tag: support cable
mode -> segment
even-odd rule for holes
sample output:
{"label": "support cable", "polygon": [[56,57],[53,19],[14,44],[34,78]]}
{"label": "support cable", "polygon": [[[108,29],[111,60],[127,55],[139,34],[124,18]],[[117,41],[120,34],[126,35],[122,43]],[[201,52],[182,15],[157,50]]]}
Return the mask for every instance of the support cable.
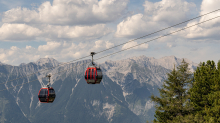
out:
{"label": "support cable", "polygon": [[[189,26],[186,27],[170,33],[166,34],[162,36],[160,36],[151,40],[141,43],[125,49],[118,51],[117,52],[106,55],[97,59],[92,60],[94,61],[105,58],[106,57],[122,52],[126,50],[129,50],[130,49],[146,43],[162,38],[178,32],[182,31],[197,25],[213,20],[219,18],[220,16],[216,16],[216,17],[203,21],[193,25]],[[85,64],[88,64],[86,63],[82,63],[84,64],[77,65],[73,67],[71,67],[62,71],[52,74],[53,75],[61,73],[70,69],[75,68],[81,66]],[[14,86],[15,87],[10,87],[7,89],[0,90],[0,92],[5,90],[9,90],[8,89],[16,87],[22,85],[32,82],[39,80],[40,79],[37,79],[35,80],[21,84]],[[43,78],[39,78],[42,79],[47,77],[41,77]]]}
{"label": "support cable", "polygon": [[[157,31],[146,35],[132,40],[130,40],[124,43],[108,48],[104,50],[102,50],[98,52],[96,52],[96,54],[101,53],[106,51],[120,46],[136,40],[152,35],[165,30],[171,28],[182,24],[188,22],[202,17],[218,11],[220,10],[220,9],[218,9],[210,12],[196,17],[185,21],[174,25],[163,29]],[[59,66],[63,66],[64,65],[69,64],[76,61],[89,57],[91,55],[87,55],[89,56],[86,56],[73,60],[72,61],[57,65],[58,66],[55,66],[41,70],[38,71],[27,75],[21,76],[21,77],[10,80],[3,83],[0,83],[0,85],[3,84],[13,81],[15,81],[15,80],[30,76],[39,72],[41,72],[55,68]]]}

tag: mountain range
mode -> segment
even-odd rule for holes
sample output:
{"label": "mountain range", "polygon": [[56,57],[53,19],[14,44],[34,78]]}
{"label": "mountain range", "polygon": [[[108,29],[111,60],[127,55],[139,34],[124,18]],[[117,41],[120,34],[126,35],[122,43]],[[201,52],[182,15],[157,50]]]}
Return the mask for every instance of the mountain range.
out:
{"label": "mountain range", "polygon": [[[102,70],[103,78],[101,83],[93,85],[87,84],[84,78],[84,74],[87,67],[91,60],[84,60],[72,63],[62,63],[52,58],[42,58],[35,62],[31,62],[27,64],[23,63],[18,66],[9,65],[0,63],[0,123],[7,123],[11,122],[16,123],[37,123],[41,122],[58,123],[62,122],[69,123],[86,123],[90,122],[103,123],[146,123],[146,120],[150,121],[154,119],[154,112],[155,110],[154,105],[150,100],[151,93],[152,94],[159,96],[158,88],[160,88],[166,78],[167,80],[167,73],[173,69],[174,65],[177,66],[181,63],[182,59],[174,56],[169,56],[158,59],[152,57],[141,56],[115,61],[106,61],[103,63],[96,63]],[[41,87],[46,85],[48,81],[45,77],[48,74],[52,74],[51,81],[51,85],[55,90],[56,94],[56,98],[54,102],[50,104],[40,103],[38,99],[38,93]],[[189,65],[190,70],[192,71],[196,68],[197,64],[187,59],[183,59],[190,64]]]}

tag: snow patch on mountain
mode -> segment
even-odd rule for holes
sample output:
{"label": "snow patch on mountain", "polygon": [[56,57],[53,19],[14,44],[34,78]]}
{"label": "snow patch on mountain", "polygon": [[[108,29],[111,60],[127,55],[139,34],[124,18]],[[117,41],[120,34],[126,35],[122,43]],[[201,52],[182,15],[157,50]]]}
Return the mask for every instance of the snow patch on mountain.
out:
{"label": "snow patch on mountain", "polygon": [[149,100],[144,104],[146,105],[133,104],[129,104],[129,107],[131,110],[133,112],[137,115],[145,115],[145,111],[146,112],[154,106],[154,103]]}
{"label": "snow patch on mountain", "polygon": [[30,85],[29,88],[30,93],[31,97],[31,100],[29,108],[31,108],[33,101],[34,94],[31,92],[33,92],[32,85]]}
{"label": "snow patch on mountain", "polygon": [[39,107],[40,107],[41,104],[40,101],[36,104],[38,105],[34,108],[37,109]]}
{"label": "snow patch on mountain", "polygon": [[129,93],[123,92],[123,96],[126,97],[128,95],[130,95],[134,93]]}
{"label": "snow patch on mountain", "polygon": [[100,101],[98,100],[92,100],[91,103],[92,106],[99,106],[100,105]]}
{"label": "snow patch on mountain", "polygon": [[[146,100],[145,104],[143,104],[139,102],[133,102],[129,101],[129,98],[134,95],[134,90],[140,88],[145,87],[146,89],[146,84],[152,85],[150,86],[153,87],[160,87],[163,83],[163,81],[167,79],[167,73],[171,71],[174,67],[175,64],[175,68],[176,67],[180,65],[183,59],[184,58],[177,58],[174,56],[169,56],[158,59],[153,58],[153,57],[140,56],[138,57],[134,57],[126,59],[115,61],[109,61],[111,60],[105,61],[106,62],[100,64],[102,70],[104,74],[110,78],[113,82],[115,82],[121,87],[125,101],[128,103],[129,107],[130,110],[137,115],[143,117],[145,116],[149,109],[153,108],[154,104],[148,100]],[[184,59],[188,64],[189,62],[189,68],[193,73],[194,69],[199,65],[185,58]]]}
{"label": "snow patch on mountain", "polygon": [[115,114],[115,109],[116,105],[114,103],[114,105],[106,103],[103,104],[103,109],[108,120],[109,121],[111,122],[112,121],[111,117],[112,119],[114,112]]}
{"label": "snow patch on mountain", "polygon": [[[156,69],[156,67],[161,66],[167,69],[171,70],[174,68],[174,64],[176,67],[180,65],[183,59],[184,58],[177,58],[174,56],[169,56],[158,59],[153,58],[153,57],[140,56],[138,57],[134,57],[117,61],[107,61],[101,64],[102,69],[103,67],[103,72],[114,81],[118,84],[122,86],[125,80],[124,76],[125,77],[127,76],[131,73],[133,78],[136,79],[137,79],[142,83],[146,82],[149,78],[150,80],[149,76],[150,76],[154,76],[155,77],[151,78],[155,80],[154,83],[149,82],[149,84],[155,84],[159,85],[162,83],[158,83],[165,78],[166,78],[166,74],[162,75],[161,72]],[[190,69],[192,73],[198,64],[195,63],[185,58],[184,59],[188,64],[189,62],[189,69]],[[150,70],[154,72],[153,73],[151,72],[148,73],[150,75],[148,76],[144,75],[147,73],[143,73],[135,70],[139,70],[143,68],[144,69],[146,69],[145,68]],[[121,81],[123,83],[118,83]],[[146,71],[148,71],[149,70],[144,70]],[[136,68],[138,69],[133,69]]]}
{"label": "snow patch on mountain", "polygon": [[145,110],[151,109],[154,105],[154,103],[149,100],[148,100],[145,105]]}
{"label": "snow patch on mountain", "polygon": [[[101,67],[103,73],[103,81],[105,77],[108,78],[119,85],[109,83],[108,81],[104,81],[100,83],[104,85],[104,88],[112,87],[120,90],[120,93],[115,94],[113,90],[105,90],[110,92],[110,96],[112,96],[114,100],[119,101],[122,103],[126,102],[127,108],[137,115],[143,117],[145,116],[149,109],[152,109],[154,105],[150,102],[148,97],[141,97],[140,95],[144,93],[150,94],[154,87],[156,88],[160,87],[165,79],[167,79],[167,73],[173,69],[174,65],[177,66],[181,64],[182,59],[174,56],[169,56],[158,59],[152,57],[141,56],[115,61],[107,61],[100,64],[96,63]],[[72,63],[61,63],[52,58],[43,58],[34,62],[26,64],[22,64],[19,66],[12,66],[8,67],[7,72],[7,76],[3,79],[8,81],[8,80],[32,74],[21,81],[12,82],[5,84],[6,88],[10,87],[14,87],[14,92],[9,92],[16,96],[14,96],[18,105],[26,104],[32,111],[34,106],[36,110],[40,107],[41,103],[34,103],[36,97],[33,97],[34,93],[32,93],[34,85],[30,86],[33,82],[40,83],[44,87],[48,82],[48,78],[44,77],[49,74],[52,74],[51,81],[51,85],[55,84],[57,86],[56,93],[61,93],[60,91],[64,86],[68,86],[64,82],[73,80],[77,83],[71,87],[72,91],[68,99],[67,104],[65,101],[65,109],[68,110],[69,103],[72,103],[70,99],[75,97],[73,95],[77,89],[81,83],[80,79],[84,78],[84,74],[87,67],[91,60],[85,60]],[[103,110],[93,114],[97,117],[97,114],[106,116],[106,119],[111,122],[114,117],[115,110],[117,110],[116,104],[105,103],[101,100],[91,100],[84,98],[84,103],[89,102],[90,105],[84,105],[89,109],[91,105],[95,108],[103,108]],[[27,93],[30,98],[29,102],[22,102],[22,97],[18,97],[18,92],[23,93]],[[183,59],[189,63],[189,67],[192,71],[198,65],[187,59]],[[15,86],[26,83],[31,82],[28,90],[27,86],[20,86],[16,87]],[[24,115],[29,113],[29,110],[23,110]],[[38,79],[38,81],[33,81],[34,79]],[[108,96],[105,96],[105,99],[108,99]],[[130,98],[136,98],[134,100]]]}

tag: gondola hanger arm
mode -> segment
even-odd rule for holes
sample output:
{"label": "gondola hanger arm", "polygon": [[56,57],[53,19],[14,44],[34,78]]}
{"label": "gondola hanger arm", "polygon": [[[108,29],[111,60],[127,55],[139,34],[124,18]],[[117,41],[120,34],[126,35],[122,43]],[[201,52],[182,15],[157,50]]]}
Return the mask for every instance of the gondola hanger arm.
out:
{"label": "gondola hanger arm", "polygon": [[50,78],[49,79],[47,86],[48,87],[49,87],[51,74],[48,75],[46,77]]}

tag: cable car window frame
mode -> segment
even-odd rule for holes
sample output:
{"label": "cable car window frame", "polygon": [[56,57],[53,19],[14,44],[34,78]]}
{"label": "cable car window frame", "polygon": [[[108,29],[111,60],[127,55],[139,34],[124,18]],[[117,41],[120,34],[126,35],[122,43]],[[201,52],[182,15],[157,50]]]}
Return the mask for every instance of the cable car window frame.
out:
{"label": "cable car window frame", "polygon": [[49,89],[49,95],[50,97],[54,97],[54,99],[56,95],[55,94],[55,90],[53,89]]}
{"label": "cable car window frame", "polygon": [[47,99],[48,95],[48,89],[43,89],[45,88],[41,89],[39,94],[41,97],[42,98],[46,97]]}
{"label": "cable car window frame", "polygon": [[95,67],[94,72],[94,79],[97,80],[97,69]]}
{"label": "cable car window frame", "polygon": [[90,67],[88,70],[88,79],[90,79]]}
{"label": "cable car window frame", "polygon": [[49,94],[55,94],[53,89],[49,89]]}
{"label": "cable car window frame", "polygon": [[97,79],[102,79],[102,73],[101,69],[97,69]]}
{"label": "cable car window frame", "polygon": [[86,70],[85,75],[85,79],[89,78],[88,77],[88,70]]}
{"label": "cable car window frame", "polygon": [[95,77],[94,70],[95,69],[92,69],[92,79],[95,79],[94,75]]}

